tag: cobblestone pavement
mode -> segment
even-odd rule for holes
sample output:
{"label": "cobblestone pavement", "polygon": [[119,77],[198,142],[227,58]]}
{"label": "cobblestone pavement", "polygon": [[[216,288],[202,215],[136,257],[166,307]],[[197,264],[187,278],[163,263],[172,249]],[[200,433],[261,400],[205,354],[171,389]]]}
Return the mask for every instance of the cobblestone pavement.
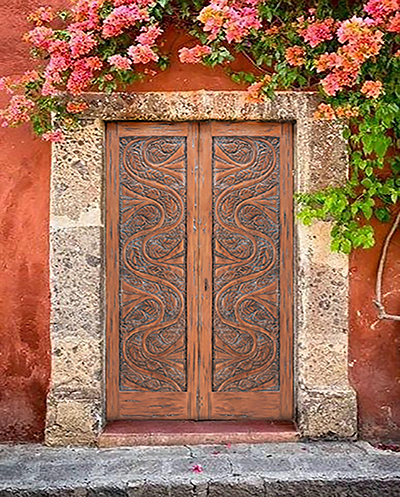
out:
{"label": "cobblestone pavement", "polygon": [[78,448],[51,448],[38,445],[0,446],[0,497],[22,496],[121,497],[147,497],[182,496],[197,497],[273,497],[277,496],[310,497],[375,497],[400,496],[400,453],[377,450],[365,442],[304,442],[292,443],[249,445],[232,445],[116,448],[112,449]]}

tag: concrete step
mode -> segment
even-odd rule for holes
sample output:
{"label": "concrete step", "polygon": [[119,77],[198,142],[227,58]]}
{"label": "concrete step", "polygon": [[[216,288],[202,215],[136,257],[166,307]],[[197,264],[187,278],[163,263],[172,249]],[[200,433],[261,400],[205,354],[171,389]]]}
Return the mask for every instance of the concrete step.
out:
{"label": "concrete step", "polygon": [[400,453],[377,450],[365,442],[291,442],[285,443],[188,446],[139,447],[102,449],[92,448],[51,448],[38,445],[0,446],[0,497],[22,496],[27,497],[159,497],[163,496],[186,497],[284,497],[383,497],[400,496]]}

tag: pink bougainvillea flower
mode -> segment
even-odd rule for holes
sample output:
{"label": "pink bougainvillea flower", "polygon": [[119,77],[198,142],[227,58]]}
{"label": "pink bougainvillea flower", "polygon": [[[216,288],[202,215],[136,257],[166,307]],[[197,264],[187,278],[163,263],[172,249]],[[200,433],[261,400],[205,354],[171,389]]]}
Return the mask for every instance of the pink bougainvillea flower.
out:
{"label": "pink bougainvillea flower", "polygon": [[286,49],[285,56],[288,63],[292,66],[300,66],[304,64],[305,60],[305,52],[303,48],[299,46],[293,46]]}
{"label": "pink bougainvillea flower", "polygon": [[85,55],[92,51],[93,48],[97,46],[97,42],[94,37],[90,34],[86,33],[82,31],[74,31],[71,36],[69,44],[71,52],[71,57],[76,58]]}
{"label": "pink bougainvillea flower", "polygon": [[196,473],[198,474],[203,472],[203,467],[199,464],[194,464],[192,467],[192,472]]}
{"label": "pink bougainvillea flower", "polygon": [[248,102],[257,103],[264,101],[261,94],[261,90],[265,84],[261,81],[252,84],[247,88],[246,93],[246,99]]}
{"label": "pink bougainvillea flower", "polygon": [[321,43],[332,39],[334,35],[334,30],[335,22],[332,18],[328,18],[322,21],[309,18],[304,25],[301,19],[300,23],[300,27],[298,31],[301,37],[314,48],[318,46]]}
{"label": "pink bougainvillea flower", "polygon": [[184,63],[193,64],[200,63],[205,56],[209,55],[213,51],[210,47],[202,45],[196,45],[196,47],[190,48],[185,47],[179,50],[179,57],[180,61]]}
{"label": "pink bougainvillea flower", "polygon": [[320,56],[315,62],[315,66],[318,73],[323,72],[329,69],[329,70],[334,68],[341,67],[343,60],[341,56],[334,52],[332,53],[325,53]]}
{"label": "pink bougainvillea flower", "polygon": [[48,23],[52,21],[54,16],[51,7],[41,7],[27,17],[28,21],[33,23],[37,25],[35,26],[40,26],[44,24],[44,23]]}
{"label": "pink bougainvillea flower", "polygon": [[103,64],[99,57],[87,57],[89,58],[79,59],[74,62],[72,71],[68,79],[67,84],[67,90],[73,95],[78,95],[84,91],[90,84],[95,71],[101,69]]}
{"label": "pink bougainvillea flower", "polygon": [[43,85],[41,92],[42,95],[45,96],[56,96],[60,93],[59,92],[55,86],[53,84],[46,80]]}
{"label": "pink bougainvillea flower", "polygon": [[149,46],[140,44],[135,46],[133,45],[128,48],[128,52],[129,56],[134,64],[146,64],[152,61],[157,62],[159,57]]}
{"label": "pink bougainvillea flower", "polygon": [[229,8],[229,16],[224,24],[224,28],[226,32],[226,40],[230,43],[233,41],[240,43],[243,39],[252,29],[257,30],[261,28],[261,23],[258,12],[255,8],[246,7],[242,9]]}
{"label": "pink bougainvillea flower", "polygon": [[13,95],[7,108],[0,111],[0,120],[2,127],[12,127],[20,125],[18,124],[29,122],[32,112],[35,107],[35,103],[24,95]]}
{"label": "pink bougainvillea flower", "polygon": [[209,5],[203,8],[200,13],[198,17],[199,21],[204,24],[203,30],[210,33],[208,37],[210,41],[214,40],[218,35],[224,23],[228,17],[227,15],[229,10],[225,2],[214,2]]}
{"label": "pink bougainvillea flower", "polygon": [[364,11],[368,13],[374,20],[380,21],[387,16],[396,11],[400,9],[400,0],[369,0],[364,7]]}
{"label": "pink bougainvillea flower", "polygon": [[337,31],[337,35],[339,42],[343,44],[347,42],[354,43],[363,35],[371,33],[370,28],[371,28],[371,24],[370,20],[354,16],[352,18],[344,21],[339,24]]}
{"label": "pink bougainvillea flower", "polygon": [[321,83],[323,88],[327,95],[332,96],[336,95],[336,93],[342,89],[349,81],[348,81],[342,77],[339,72],[332,72],[322,79]]}
{"label": "pink bougainvillea flower", "polygon": [[37,71],[33,70],[27,70],[29,71],[25,71],[23,75],[20,77],[19,82],[21,84],[27,84],[36,81],[39,77],[39,75]]}
{"label": "pink bougainvillea flower", "polygon": [[0,112],[0,118],[2,121],[2,127],[11,126],[16,126],[22,123],[28,122],[30,119],[30,115],[35,106],[34,102],[23,95],[13,95],[11,99],[8,107]]}
{"label": "pink bougainvillea flower", "polygon": [[42,135],[43,140],[49,141],[55,143],[64,141],[65,138],[64,135],[60,129],[55,130],[51,131],[50,131]]}
{"label": "pink bougainvillea flower", "polygon": [[141,8],[135,5],[122,5],[122,6],[115,8],[104,21],[102,32],[104,38],[111,38],[117,36],[123,32],[124,30],[133,26],[140,21],[149,21],[149,14],[147,9]]}
{"label": "pink bougainvillea flower", "polygon": [[387,24],[387,31],[395,33],[400,33],[400,12],[398,12],[391,18],[390,18]]}
{"label": "pink bougainvillea flower", "polygon": [[124,5],[128,5],[133,4],[138,5],[141,7],[147,7],[154,3],[154,0],[113,0],[113,2],[116,7]]}
{"label": "pink bougainvillea flower", "polygon": [[42,26],[38,26],[24,35],[23,38],[24,41],[30,43],[35,47],[39,49],[46,50],[50,47],[52,41],[54,36],[54,31],[50,28]]}
{"label": "pink bougainvillea flower", "polygon": [[141,32],[136,38],[136,40],[139,44],[151,46],[155,44],[157,38],[161,35],[163,31],[162,30],[159,26],[158,24],[147,27],[143,27],[141,28]]}
{"label": "pink bougainvillea flower", "polygon": [[365,81],[361,88],[361,93],[362,93],[368,98],[376,99],[377,98],[381,95],[383,87],[382,83],[379,81],[374,81],[368,80],[370,81]]}
{"label": "pink bougainvillea flower", "polygon": [[209,33],[208,40],[212,42],[224,30],[226,39],[230,44],[232,41],[239,42],[253,30],[259,30],[262,25],[258,10],[256,7],[259,2],[258,0],[213,0],[210,4],[203,8],[198,16],[198,20],[204,25],[203,30]]}
{"label": "pink bougainvillea flower", "polygon": [[87,65],[90,69],[94,71],[102,69],[103,65],[103,61],[97,56],[92,56],[94,57],[89,57],[85,59],[84,60]]}
{"label": "pink bougainvillea flower", "polygon": [[126,57],[119,55],[115,55],[108,58],[108,60],[109,64],[117,69],[126,71],[127,70],[131,69],[132,61],[127,57]]}
{"label": "pink bougainvillea flower", "polygon": [[75,30],[95,31],[100,29],[100,20],[99,11],[103,6],[106,0],[74,0],[74,4],[72,10],[74,14],[74,23],[69,24],[69,31],[71,32]]}
{"label": "pink bougainvillea flower", "polygon": [[[253,83],[247,88],[246,93],[246,101],[254,103],[259,103],[263,101],[264,97],[261,91],[263,87],[267,86],[271,82],[271,78],[272,79],[270,75],[265,75],[260,81]],[[229,442],[226,447],[230,448],[231,444]]]}
{"label": "pink bougainvillea flower", "polygon": [[7,76],[5,77],[1,77],[0,80],[0,91],[6,91],[6,92],[11,94],[15,92],[13,91],[12,87],[13,81],[11,77]]}

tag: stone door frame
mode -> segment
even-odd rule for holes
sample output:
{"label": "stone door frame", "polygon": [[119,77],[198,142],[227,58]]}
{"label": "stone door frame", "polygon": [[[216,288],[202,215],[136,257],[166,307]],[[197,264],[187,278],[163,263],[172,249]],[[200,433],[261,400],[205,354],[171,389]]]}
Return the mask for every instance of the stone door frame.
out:
{"label": "stone door frame", "polygon": [[[253,103],[247,102],[245,92],[200,91],[195,92],[156,92],[106,95],[89,93],[86,98],[91,105],[77,128],[67,132],[65,141],[53,145],[51,179],[50,262],[52,369],[50,392],[48,396],[45,441],[51,445],[94,445],[105,424],[105,264],[104,241],[105,203],[104,188],[107,169],[105,162],[105,125],[107,121],[162,121],[167,122],[215,120],[226,121],[284,121],[294,123],[294,191],[302,191],[340,183],[347,173],[346,146],[341,136],[341,127],[336,123],[313,120],[318,98],[312,92],[282,92],[272,101]],[[294,377],[296,422],[302,437],[356,437],[357,409],[356,396],[348,381],[348,258],[329,251],[330,224],[319,222],[308,228],[295,221],[294,260]]]}

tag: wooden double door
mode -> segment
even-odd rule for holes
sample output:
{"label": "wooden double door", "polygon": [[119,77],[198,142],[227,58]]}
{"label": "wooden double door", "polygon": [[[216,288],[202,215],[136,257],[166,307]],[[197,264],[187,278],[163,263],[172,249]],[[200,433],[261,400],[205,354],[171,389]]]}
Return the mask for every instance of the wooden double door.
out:
{"label": "wooden double door", "polygon": [[285,123],[127,123],[109,123],[107,131],[107,241],[107,415],[109,419],[256,419],[292,419],[292,280],[293,276],[292,239],[292,126]]}

